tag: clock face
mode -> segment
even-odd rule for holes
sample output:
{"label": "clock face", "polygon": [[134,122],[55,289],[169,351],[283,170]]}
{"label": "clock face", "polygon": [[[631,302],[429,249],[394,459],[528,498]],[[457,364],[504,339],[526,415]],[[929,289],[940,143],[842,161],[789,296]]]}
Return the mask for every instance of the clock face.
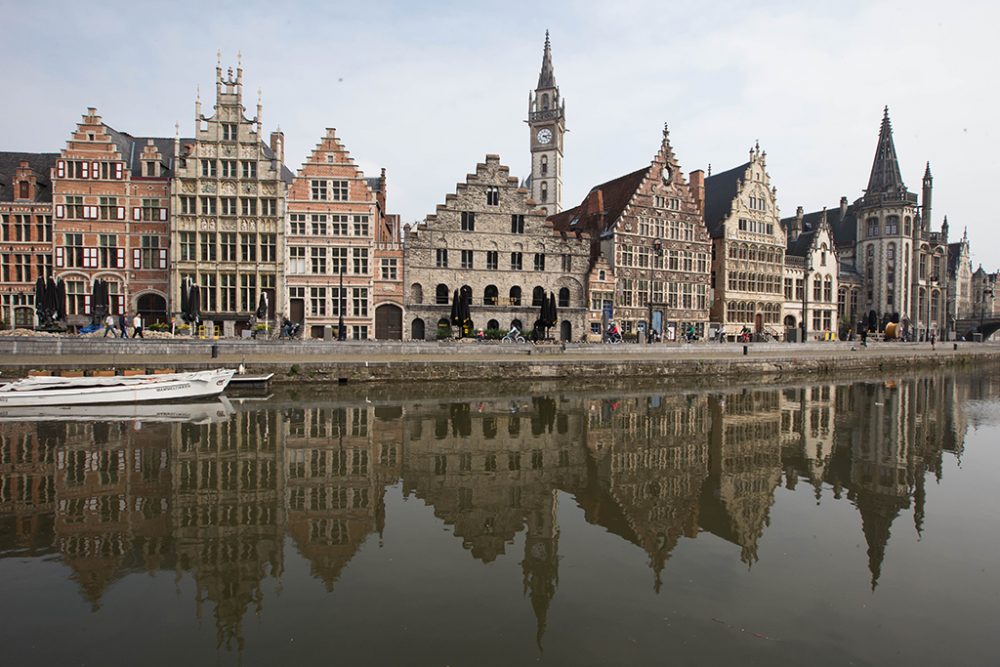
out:
{"label": "clock face", "polygon": [[668,166],[664,166],[662,173],[662,179],[664,183],[669,183],[671,178],[671,171]]}
{"label": "clock face", "polygon": [[547,144],[551,142],[553,136],[551,130],[547,128],[543,128],[537,133],[536,138],[539,144]]}

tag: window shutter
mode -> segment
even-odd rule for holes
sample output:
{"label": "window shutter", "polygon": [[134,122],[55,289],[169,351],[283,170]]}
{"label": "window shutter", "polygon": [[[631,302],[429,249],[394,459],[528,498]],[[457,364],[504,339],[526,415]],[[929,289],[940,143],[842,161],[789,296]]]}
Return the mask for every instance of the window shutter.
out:
{"label": "window shutter", "polygon": [[167,215],[168,209],[164,207],[160,208],[159,218],[162,222],[167,220]]}
{"label": "window shutter", "polygon": [[133,221],[137,221],[141,219],[141,208],[139,207],[133,207]]}
{"label": "window shutter", "polygon": [[133,268],[137,269],[141,268],[141,250],[138,248],[133,248]]}
{"label": "window shutter", "polygon": [[65,162],[64,160],[57,160],[57,168],[56,170],[58,178],[64,178],[66,169]]}
{"label": "window shutter", "polygon": [[116,213],[116,218],[119,220],[125,220],[126,214],[125,212],[126,210],[124,206],[118,206]]}
{"label": "window shutter", "polygon": [[55,208],[56,208],[56,219],[63,219],[65,216],[65,206],[61,204],[57,204]]}
{"label": "window shutter", "polygon": [[92,178],[97,180],[100,176],[100,167],[98,162],[92,162]]}
{"label": "window shutter", "polygon": [[123,165],[120,161],[115,164],[115,178],[119,180],[123,179]]}
{"label": "window shutter", "polygon": [[159,249],[159,265],[162,270],[167,268],[167,249]]}
{"label": "window shutter", "polygon": [[90,175],[89,174],[89,163],[85,161],[80,162],[81,174],[81,178],[85,179],[89,179]]}
{"label": "window shutter", "polygon": [[85,314],[91,314],[91,295],[84,295],[84,306]]}
{"label": "window shutter", "polygon": [[116,248],[116,268],[125,268],[125,248]]}
{"label": "window shutter", "polygon": [[55,258],[56,266],[60,268],[64,267],[64,248],[58,246],[55,250]]}

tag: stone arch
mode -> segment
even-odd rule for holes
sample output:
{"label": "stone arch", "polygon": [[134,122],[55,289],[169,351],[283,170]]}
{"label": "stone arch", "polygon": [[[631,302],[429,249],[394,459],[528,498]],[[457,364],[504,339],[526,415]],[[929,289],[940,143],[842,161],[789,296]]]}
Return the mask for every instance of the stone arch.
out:
{"label": "stone arch", "polygon": [[563,320],[560,325],[560,340],[565,341],[572,341],[572,326],[571,322],[567,320]]}
{"label": "stone arch", "polygon": [[411,340],[425,340],[426,333],[425,330],[425,323],[423,319],[419,318],[415,318],[411,323]]}
{"label": "stone arch", "polygon": [[522,294],[522,290],[520,286],[515,285],[510,288],[509,293],[510,305],[517,306],[521,306]]}
{"label": "stone arch", "polygon": [[410,288],[410,297],[411,303],[415,305],[419,305],[423,304],[423,289],[421,283],[413,283]]}
{"label": "stone arch", "polygon": [[558,306],[562,308],[570,307],[570,292],[569,288],[565,287],[560,287],[558,295]]}
{"label": "stone arch", "polygon": [[532,307],[538,307],[542,306],[546,297],[545,289],[540,286],[534,286],[532,293]]}
{"label": "stone arch", "polygon": [[435,304],[440,305],[446,305],[450,303],[451,297],[450,291],[447,285],[442,283],[437,285],[435,293]]}
{"label": "stone arch", "polygon": [[487,306],[494,306],[498,304],[499,296],[498,288],[494,285],[491,284],[486,287],[484,291],[483,303]]}
{"label": "stone arch", "polygon": [[169,317],[167,311],[167,302],[166,298],[163,294],[153,291],[147,291],[137,295],[135,301],[136,304],[135,311],[139,313],[147,326],[153,323],[165,323],[169,321]]}

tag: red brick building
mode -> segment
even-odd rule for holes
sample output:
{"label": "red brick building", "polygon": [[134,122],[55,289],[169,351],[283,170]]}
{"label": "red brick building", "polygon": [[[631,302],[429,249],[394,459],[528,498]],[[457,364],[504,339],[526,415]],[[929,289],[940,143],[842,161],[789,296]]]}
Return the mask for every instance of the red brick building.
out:
{"label": "red brick building", "polygon": [[170,183],[173,155],[173,139],[136,137],[115,130],[104,123],[95,108],[89,108],[57,160],[52,173],[54,221],[54,263],[56,276],[66,282],[66,302],[67,322],[72,325],[89,323],[91,284],[98,279],[108,281],[111,313],[141,313],[148,322],[167,320]]}
{"label": "red brick building", "polygon": [[40,277],[47,279],[52,276],[52,187],[50,173],[59,155],[52,153],[26,153],[0,152],[0,308],[0,323],[7,327],[32,328],[36,323],[34,304],[35,280]]}

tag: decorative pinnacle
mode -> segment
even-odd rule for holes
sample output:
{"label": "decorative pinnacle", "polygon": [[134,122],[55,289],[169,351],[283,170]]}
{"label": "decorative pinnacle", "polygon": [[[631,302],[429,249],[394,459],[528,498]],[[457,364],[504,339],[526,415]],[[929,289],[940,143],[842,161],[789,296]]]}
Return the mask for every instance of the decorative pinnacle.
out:
{"label": "decorative pinnacle", "polygon": [[668,123],[664,121],[663,130],[663,138],[668,140],[669,136],[669,130]]}
{"label": "decorative pinnacle", "polygon": [[217,49],[217,68],[221,68],[221,49]]}
{"label": "decorative pinnacle", "polygon": [[237,66],[240,67],[242,66],[242,57],[241,50],[239,50],[237,56]]}

